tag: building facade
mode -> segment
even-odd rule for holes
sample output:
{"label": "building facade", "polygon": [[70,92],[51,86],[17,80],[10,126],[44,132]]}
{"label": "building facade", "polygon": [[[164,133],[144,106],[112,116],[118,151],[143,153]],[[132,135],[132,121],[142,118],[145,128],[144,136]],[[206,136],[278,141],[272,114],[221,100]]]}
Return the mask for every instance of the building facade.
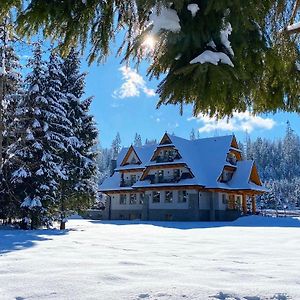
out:
{"label": "building facade", "polygon": [[241,153],[234,135],[201,139],[191,141],[165,133],[159,144],[125,148],[120,153],[112,176],[106,179],[100,187],[100,191],[107,195],[105,218],[115,220],[132,220],[136,219],[145,220],[202,221],[223,221],[234,220],[242,214],[255,213],[256,209],[255,195],[267,192],[261,182],[254,162],[250,160],[243,160]]}

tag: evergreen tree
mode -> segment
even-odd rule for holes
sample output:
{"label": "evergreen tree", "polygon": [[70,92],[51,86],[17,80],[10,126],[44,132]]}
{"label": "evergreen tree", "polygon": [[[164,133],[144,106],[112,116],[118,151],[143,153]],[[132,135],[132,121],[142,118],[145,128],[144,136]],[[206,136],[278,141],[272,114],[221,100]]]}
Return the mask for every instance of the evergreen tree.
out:
{"label": "evergreen tree", "polygon": [[18,104],[16,116],[16,125],[14,133],[16,137],[16,141],[9,146],[8,151],[9,162],[12,174],[11,182],[14,186],[15,199],[21,208],[21,212],[23,217],[31,220],[31,228],[35,228],[42,224],[49,225],[51,221],[51,210],[52,206],[55,201],[55,192],[58,186],[57,180],[55,180],[60,161],[58,157],[55,153],[57,145],[53,138],[55,135],[49,126],[56,117],[56,109],[48,100],[46,96],[46,72],[45,65],[42,59],[42,51],[40,43],[36,43],[33,55],[27,66],[33,70],[26,77],[25,81],[28,89],[22,101]]}
{"label": "evergreen tree", "polygon": [[152,145],[157,144],[157,140],[155,139],[147,139],[146,137],[145,144],[146,145]]}
{"label": "evergreen tree", "polygon": [[300,161],[300,141],[299,136],[295,135],[295,134],[290,125],[289,120],[287,123],[286,134],[283,141],[283,159],[282,170],[284,178],[290,180],[292,179],[294,174],[299,174],[300,176],[300,166],[298,162]]}
{"label": "evergreen tree", "polygon": [[196,137],[194,128],[192,128],[190,135],[190,140],[196,140]]}
{"label": "evergreen tree", "polygon": [[117,157],[121,149],[121,140],[119,132],[118,132],[116,136],[112,142],[111,150],[112,152],[112,159],[117,159]]}
{"label": "evergreen tree", "polygon": [[80,61],[78,52],[72,49],[69,55],[63,61],[61,65],[60,77],[61,81],[61,90],[62,96],[65,100],[63,105],[66,111],[66,117],[72,129],[69,133],[66,148],[69,150],[62,155],[65,168],[68,178],[62,182],[60,191],[59,204],[59,210],[60,214],[59,218],[61,222],[61,229],[65,229],[65,222],[68,215],[75,211],[89,207],[97,199],[98,177],[96,160],[97,152],[96,146],[98,133],[93,118],[89,113],[89,108],[91,103],[91,99],[81,101],[84,91],[85,82],[84,84],[85,74],[80,72]]}
{"label": "evergreen tree", "polygon": [[[165,0],[125,1],[78,1],[71,5],[66,1],[22,1],[2,0],[0,11],[2,15],[6,13],[13,7],[17,8],[19,31],[28,35],[37,34],[42,27],[45,35],[61,41],[61,50],[65,54],[79,42],[83,49],[89,44],[93,45],[89,50],[89,62],[105,59],[109,53],[109,45],[118,31],[127,28],[127,33],[122,44],[125,51],[125,59],[137,58],[139,62],[144,58],[145,52],[152,58],[148,74],[150,78],[164,76],[158,88],[160,99],[158,105],[167,104],[193,104],[195,114],[202,113],[220,117],[226,115],[231,116],[234,111],[250,110],[255,113],[282,110],[299,112],[299,98],[300,74],[295,64],[299,59],[298,39],[293,36],[300,30],[288,30],[288,26],[293,22],[299,9],[299,0],[270,1],[255,0],[250,2],[239,0],[234,1],[228,0],[203,1],[177,0],[171,3]],[[151,34],[156,41],[153,51],[145,51],[145,41]],[[298,4],[291,14],[294,1]]]}
{"label": "evergreen tree", "polygon": [[111,158],[112,153],[111,153],[110,149],[103,148],[100,146],[99,145],[99,150],[97,162],[98,162],[99,176],[99,183],[101,184],[104,180],[105,178],[109,177],[110,173],[110,164],[112,157]]}
{"label": "evergreen tree", "polygon": [[[17,55],[14,48],[16,47],[15,33],[13,27],[8,18],[6,18],[3,24],[0,25],[0,57],[2,58],[0,61],[0,69],[2,70],[0,78],[2,86],[0,109],[1,120],[0,121],[0,137],[0,153],[2,160],[0,164],[0,218],[11,218],[17,209],[14,200],[10,183],[10,178],[11,174],[6,153],[8,146],[16,140],[13,133],[13,129],[16,125],[15,118],[17,104],[20,102],[23,95],[23,89],[22,91],[23,82],[21,74],[21,66]],[[6,112],[3,115],[2,111]]]}
{"label": "evergreen tree", "polygon": [[137,147],[141,147],[142,145],[142,139],[140,134],[136,133],[135,136],[133,145]]}

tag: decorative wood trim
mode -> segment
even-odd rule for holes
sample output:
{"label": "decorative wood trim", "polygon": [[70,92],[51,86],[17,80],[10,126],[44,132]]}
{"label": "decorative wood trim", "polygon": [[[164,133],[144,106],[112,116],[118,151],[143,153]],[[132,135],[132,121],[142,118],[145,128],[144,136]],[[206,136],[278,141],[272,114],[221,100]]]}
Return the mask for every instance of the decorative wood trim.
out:
{"label": "decorative wood trim", "polygon": [[122,161],[120,165],[122,166],[126,165],[126,161],[127,161],[132,151],[134,152],[137,157],[139,161],[139,165],[140,164],[142,163],[133,146],[131,145]]}
{"label": "decorative wood trim", "polygon": [[239,162],[240,161],[242,160],[242,156],[240,152],[236,149],[236,150],[232,148],[232,149],[229,150],[229,152],[233,152]]}
{"label": "decorative wood trim", "polygon": [[157,157],[159,152],[161,149],[166,150],[172,150],[176,147],[173,145],[174,146],[167,145],[164,147],[160,147],[156,148],[156,149],[153,154],[150,161],[154,161]]}
{"label": "decorative wood trim", "polygon": [[225,170],[229,171],[233,171],[232,172],[236,170],[238,168],[234,166],[229,166],[225,165],[223,169],[223,172]]}
{"label": "decorative wood trim", "polygon": [[132,189],[125,190],[121,190],[105,191],[101,193],[108,194],[128,193],[133,192],[145,192],[145,190],[150,190],[148,191],[157,190],[182,190],[193,189],[204,192],[216,192],[230,194],[238,195],[242,195],[244,197],[257,195],[265,193],[263,192],[250,190],[244,189],[246,190],[236,190],[216,189],[208,189],[202,186],[196,185],[189,185],[185,186],[169,186],[149,187],[150,186],[145,187],[141,187]]}
{"label": "decorative wood trim", "polygon": [[233,135],[231,143],[231,147],[234,148],[239,149],[237,141],[235,135]]}
{"label": "decorative wood trim", "polygon": [[218,192],[230,194],[243,195],[243,194],[250,195],[254,195],[252,194],[259,195],[265,193],[261,191],[255,191],[247,189],[232,190],[228,190],[219,188],[212,188],[210,189],[206,189],[207,191],[214,192]]}
{"label": "decorative wood trim", "polygon": [[262,186],[262,184],[258,173],[257,168],[254,162],[251,170],[251,171],[249,180],[254,183],[260,186]]}
{"label": "decorative wood trim", "polygon": [[166,132],[162,138],[159,145],[164,145],[166,140],[167,141],[168,141],[169,144],[172,144],[172,141],[169,136],[167,132]]}

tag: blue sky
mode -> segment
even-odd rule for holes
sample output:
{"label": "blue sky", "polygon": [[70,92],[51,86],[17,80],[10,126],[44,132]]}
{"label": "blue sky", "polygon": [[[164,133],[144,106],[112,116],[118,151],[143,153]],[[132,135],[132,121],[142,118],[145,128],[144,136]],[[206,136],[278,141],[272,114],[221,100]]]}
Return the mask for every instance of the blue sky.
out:
{"label": "blue sky", "polygon": [[120,64],[121,58],[116,57],[112,54],[104,65],[93,64],[90,68],[84,61],[82,68],[88,72],[86,80],[86,94],[95,96],[92,106],[92,112],[97,122],[100,132],[100,142],[103,147],[108,147],[118,131],[121,136],[123,146],[127,146],[131,144],[137,131],[141,135],[144,142],[145,138],[152,139],[160,139],[165,131],[184,137],[188,138],[192,129],[200,130],[200,136],[204,137],[231,133],[235,133],[238,138],[242,143],[245,139],[246,129],[251,138],[255,138],[259,136],[272,139],[284,136],[287,120],[289,120],[294,130],[300,135],[300,116],[296,114],[284,113],[271,114],[254,117],[247,114],[236,114],[232,120],[227,123],[225,119],[217,122],[202,116],[198,118],[193,118],[191,106],[185,106],[183,116],[179,115],[179,106],[166,106],[156,109],[156,104],[158,100],[158,96],[154,93],[159,82],[155,80],[149,81],[146,76],[147,63],[142,64],[137,73],[133,67],[129,69]]}

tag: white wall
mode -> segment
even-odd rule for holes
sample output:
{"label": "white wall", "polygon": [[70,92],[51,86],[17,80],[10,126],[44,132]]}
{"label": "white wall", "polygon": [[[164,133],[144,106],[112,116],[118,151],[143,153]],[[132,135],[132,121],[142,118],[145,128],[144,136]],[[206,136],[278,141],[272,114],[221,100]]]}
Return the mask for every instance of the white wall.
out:
{"label": "white wall", "polygon": [[212,194],[209,192],[199,192],[199,209],[210,209],[211,205],[211,200]]}
{"label": "white wall", "polygon": [[131,179],[131,175],[136,175],[137,181],[139,180],[142,174],[142,172],[125,172],[124,175],[124,180],[127,181]]}
{"label": "white wall", "polygon": [[[161,190],[160,193],[160,202],[158,203],[153,203],[153,198],[152,200],[153,192],[153,191],[146,192],[146,193],[149,197],[149,208],[152,209],[188,209],[189,205],[189,201],[187,198],[187,202],[181,203],[182,202],[178,202],[178,191],[174,190],[172,190],[173,194],[173,202],[171,203],[166,203],[165,200],[165,191],[167,191],[167,189],[165,190]],[[189,194],[196,194],[198,193],[194,190],[187,190],[187,196],[189,196]]]}
{"label": "white wall", "polygon": [[130,193],[123,193],[126,194],[126,205],[124,204],[120,204],[120,194],[111,194],[111,209],[118,210],[125,210],[138,209],[142,209],[143,204],[139,204],[140,197],[140,193],[136,193],[137,195],[137,204],[129,204],[130,197]]}

